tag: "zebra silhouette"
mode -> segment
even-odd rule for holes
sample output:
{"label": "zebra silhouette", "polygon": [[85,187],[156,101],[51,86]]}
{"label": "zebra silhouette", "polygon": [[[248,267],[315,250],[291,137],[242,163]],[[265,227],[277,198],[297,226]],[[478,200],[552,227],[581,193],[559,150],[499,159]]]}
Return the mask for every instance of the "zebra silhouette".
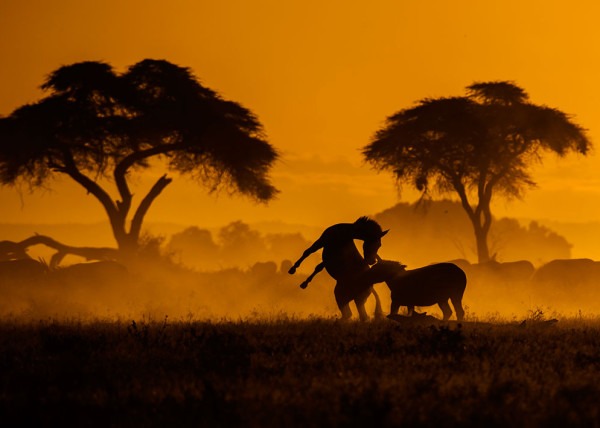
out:
{"label": "zebra silhouette", "polygon": [[[342,319],[349,319],[353,316],[349,306],[350,301],[355,302],[361,320],[369,319],[364,306],[366,301],[370,294],[374,294],[376,301],[376,316],[382,313],[379,298],[371,284],[353,280],[356,276],[368,271],[371,265],[377,262],[378,251],[381,246],[381,238],[387,234],[388,230],[383,231],[380,225],[375,221],[366,217],[361,217],[353,223],[340,223],[328,227],[314,243],[304,251],[302,255],[289,270],[289,274],[294,274],[296,270],[307,257],[322,248],[322,262],[317,265],[314,271],[300,286],[305,289],[313,278],[324,269],[336,282],[334,293],[335,298],[342,315]],[[363,257],[354,244],[354,239],[363,241]]]}

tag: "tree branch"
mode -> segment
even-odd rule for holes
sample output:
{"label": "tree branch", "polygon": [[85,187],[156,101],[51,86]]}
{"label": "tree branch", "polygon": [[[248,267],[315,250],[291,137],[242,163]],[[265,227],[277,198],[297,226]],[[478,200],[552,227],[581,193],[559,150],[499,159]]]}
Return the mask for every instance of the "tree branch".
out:
{"label": "tree branch", "polygon": [[[18,249],[21,253],[27,256],[23,258],[31,258],[25,254],[30,246],[43,245],[57,250],[57,253],[53,255],[50,264],[51,268],[57,267],[60,262],[66,255],[70,254],[82,257],[88,260],[114,260],[118,258],[119,253],[117,249],[108,247],[76,247],[63,244],[47,236],[37,234],[19,242],[7,241],[1,241],[0,249],[9,248],[13,250]],[[6,254],[0,253],[0,259]]]}
{"label": "tree branch", "polygon": [[141,202],[135,213],[131,223],[130,236],[136,239],[139,237],[143,220],[148,210],[153,202],[160,194],[173,180],[165,174],[159,178]]}
{"label": "tree branch", "polygon": [[167,153],[181,148],[180,146],[173,144],[163,144],[144,150],[134,152],[122,159],[116,166],[114,172],[114,177],[117,188],[121,197],[121,202],[117,202],[117,206],[119,211],[123,217],[125,219],[131,207],[132,195],[127,181],[126,176],[130,168],[136,163],[154,156]]}
{"label": "tree branch", "polygon": [[467,214],[473,223],[475,221],[476,217],[475,213],[469,202],[465,189],[462,183],[460,182],[459,178],[455,177],[452,181],[453,185],[459,196],[462,205]]}
{"label": "tree branch", "polygon": [[125,227],[125,217],[123,217],[117,205],[106,191],[94,181],[79,171],[71,153],[65,150],[63,155],[65,166],[56,170],[68,175],[76,182],[86,189],[90,193],[95,196],[98,201],[102,204],[108,216],[115,238],[120,245],[126,236]]}
{"label": "tree branch", "polygon": [[88,192],[95,196],[103,206],[111,219],[118,213],[116,206],[108,193],[94,181],[79,171],[70,153],[64,153],[65,167],[55,168],[56,171],[64,173],[70,176],[75,181],[85,188]]}
{"label": "tree branch", "polygon": [[129,169],[137,162],[138,162],[156,155],[165,154],[172,151],[182,149],[184,146],[177,144],[161,144],[148,149],[134,152],[123,158],[115,167],[115,179],[117,175],[123,178]]}

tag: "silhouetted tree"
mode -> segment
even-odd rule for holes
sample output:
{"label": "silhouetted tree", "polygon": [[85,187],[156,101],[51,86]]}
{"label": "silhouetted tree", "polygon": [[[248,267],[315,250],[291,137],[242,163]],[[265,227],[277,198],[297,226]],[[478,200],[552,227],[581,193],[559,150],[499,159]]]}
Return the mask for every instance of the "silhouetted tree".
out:
{"label": "silhouetted tree", "polygon": [[553,152],[561,156],[571,151],[587,154],[591,144],[582,128],[576,124],[564,113],[555,109],[530,103],[526,91],[510,82],[473,83],[468,87],[466,96],[449,98],[423,99],[414,107],[402,110],[387,118],[385,126],[377,132],[370,143],[362,149],[366,160],[377,169],[389,171],[395,175],[399,185],[406,184],[412,185],[426,197],[431,190],[441,194],[456,192],[473,226],[479,262],[490,260],[487,238],[492,221],[490,204],[494,193],[509,197],[521,197],[526,188],[535,185],[528,171],[531,164],[540,160],[543,152]]}
{"label": "silhouetted tree", "polygon": [[[163,160],[170,171],[190,176],[206,185],[212,191],[223,189],[243,194],[261,201],[269,201],[278,192],[270,183],[268,172],[278,154],[265,139],[262,126],[252,112],[234,102],[224,100],[218,94],[202,85],[188,68],[181,67],[164,60],[146,59],[130,67],[123,73],[116,73],[110,65],[102,62],[83,62],[61,67],[50,74],[42,87],[49,94],[36,103],[25,105],[0,120],[0,185],[13,185],[23,181],[34,189],[44,185],[57,174],[70,177],[101,203],[108,216],[119,250],[128,253],[137,248],[143,220],[152,203],[172,180],[166,174],[161,176],[133,210],[133,196],[128,182],[133,173],[149,168],[152,159]],[[114,198],[99,182],[105,178],[113,179],[119,195]]]}

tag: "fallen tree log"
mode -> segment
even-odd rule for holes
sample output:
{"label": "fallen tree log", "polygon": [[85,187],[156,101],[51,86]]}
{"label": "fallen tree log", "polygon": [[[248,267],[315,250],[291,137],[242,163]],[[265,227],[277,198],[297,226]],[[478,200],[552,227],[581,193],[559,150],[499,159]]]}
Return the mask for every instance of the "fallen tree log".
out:
{"label": "fallen tree log", "polygon": [[30,246],[43,245],[55,249],[56,253],[52,256],[49,265],[50,269],[58,266],[63,259],[68,255],[74,255],[82,257],[87,260],[108,261],[118,260],[119,252],[116,248],[106,247],[78,247],[63,244],[50,237],[37,234],[19,242],[7,241],[0,241],[0,260],[10,260],[32,258],[26,253]]}

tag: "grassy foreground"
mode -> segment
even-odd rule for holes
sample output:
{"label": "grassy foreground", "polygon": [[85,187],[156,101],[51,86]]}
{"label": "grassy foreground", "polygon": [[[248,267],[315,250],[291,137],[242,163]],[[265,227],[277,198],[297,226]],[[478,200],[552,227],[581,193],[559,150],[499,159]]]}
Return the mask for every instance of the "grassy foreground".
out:
{"label": "grassy foreground", "polygon": [[529,322],[527,326],[473,323],[441,325],[406,325],[387,320],[364,323],[344,323],[328,319],[215,322],[164,322],[0,322],[0,418],[3,426],[247,426],[252,427],[341,426],[600,426],[600,321],[562,320],[554,325]]}

